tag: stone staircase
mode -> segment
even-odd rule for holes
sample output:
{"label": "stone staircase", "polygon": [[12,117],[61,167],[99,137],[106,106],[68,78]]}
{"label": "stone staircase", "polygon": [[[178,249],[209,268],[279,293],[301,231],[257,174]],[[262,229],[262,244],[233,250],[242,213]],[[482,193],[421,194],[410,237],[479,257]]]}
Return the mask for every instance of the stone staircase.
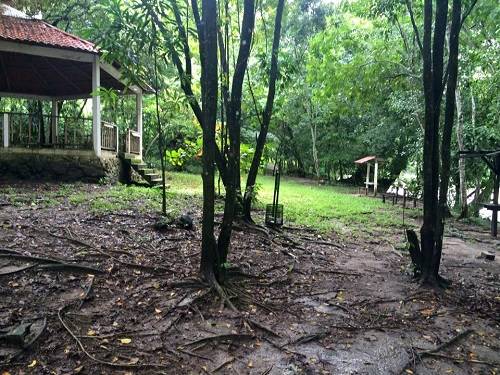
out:
{"label": "stone staircase", "polygon": [[152,187],[157,186],[161,186],[162,180],[161,173],[150,167],[139,158],[138,155],[125,153],[121,155],[124,161],[136,172]]}

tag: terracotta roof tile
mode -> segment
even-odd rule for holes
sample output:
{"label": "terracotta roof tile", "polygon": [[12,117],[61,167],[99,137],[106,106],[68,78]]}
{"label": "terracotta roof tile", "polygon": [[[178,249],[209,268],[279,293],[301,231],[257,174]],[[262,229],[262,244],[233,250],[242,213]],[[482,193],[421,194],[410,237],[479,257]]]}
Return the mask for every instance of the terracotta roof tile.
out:
{"label": "terracotta roof tile", "polygon": [[84,52],[99,53],[95,44],[65,32],[39,19],[31,19],[0,15],[0,40],[14,41],[29,44],[84,51]]}

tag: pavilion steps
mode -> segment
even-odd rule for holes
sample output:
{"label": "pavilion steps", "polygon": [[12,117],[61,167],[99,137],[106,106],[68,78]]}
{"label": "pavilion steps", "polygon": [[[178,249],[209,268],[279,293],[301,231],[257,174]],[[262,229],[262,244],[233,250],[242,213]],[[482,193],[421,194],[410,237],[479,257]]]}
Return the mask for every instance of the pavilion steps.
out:
{"label": "pavilion steps", "polygon": [[149,186],[153,187],[157,186],[161,186],[162,180],[161,176],[161,172],[158,171],[144,163],[143,160],[134,154],[123,153],[121,156],[131,168],[145,180]]}

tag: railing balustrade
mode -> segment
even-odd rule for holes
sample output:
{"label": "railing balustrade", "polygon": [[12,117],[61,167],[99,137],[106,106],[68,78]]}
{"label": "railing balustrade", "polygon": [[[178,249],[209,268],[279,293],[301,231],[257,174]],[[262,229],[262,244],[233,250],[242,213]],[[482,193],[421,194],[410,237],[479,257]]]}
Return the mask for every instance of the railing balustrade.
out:
{"label": "railing balustrade", "polygon": [[[92,119],[61,116],[43,115],[28,113],[7,112],[8,116],[9,144],[12,147],[51,147],[62,148],[85,149],[92,149]],[[0,113],[2,119],[4,113]]]}
{"label": "railing balustrade", "polygon": [[103,150],[114,151],[118,152],[118,132],[119,134],[118,128],[116,125],[106,122],[102,122],[101,129],[101,149]]}
{"label": "railing balustrade", "polygon": [[140,149],[141,141],[141,137],[139,132],[132,130],[128,130],[127,137],[127,143],[126,152],[128,153],[140,155],[141,151]]}
{"label": "railing balustrade", "polygon": [[[7,143],[9,147],[42,148],[46,147],[57,148],[92,150],[93,138],[92,119],[61,116],[41,115],[34,113],[0,112],[0,147]],[[118,153],[120,151],[137,155],[141,155],[141,134],[134,130],[128,130],[121,136],[123,140],[119,141],[120,136],[118,126],[112,123],[101,121],[101,149]],[[7,124],[6,129],[3,125],[6,118]],[[8,139],[4,142],[4,132]]]}

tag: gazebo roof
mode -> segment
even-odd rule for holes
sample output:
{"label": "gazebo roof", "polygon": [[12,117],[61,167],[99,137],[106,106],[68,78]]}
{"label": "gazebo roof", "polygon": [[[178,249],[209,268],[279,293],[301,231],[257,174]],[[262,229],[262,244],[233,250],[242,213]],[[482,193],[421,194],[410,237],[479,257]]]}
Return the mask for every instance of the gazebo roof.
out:
{"label": "gazebo roof", "polygon": [[[99,52],[96,46],[92,43],[71,34],[65,32],[39,19],[19,17],[4,14],[0,15],[0,39],[22,43],[68,49],[89,52],[96,54]],[[11,12],[6,14],[12,14]]]}
{"label": "gazebo roof", "polygon": [[[95,44],[61,30],[39,19],[30,17],[11,7],[0,4],[0,96],[45,99],[73,99],[90,97],[92,92],[92,67],[99,57],[99,50]],[[124,93],[129,89],[134,92],[142,91],[142,88],[124,83],[116,65],[99,62],[100,72],[100,86],[107,89],[114,89]]]}
{"label": "gazebo roof", "polygon": [[362,158],[355,161],[354,163],[359,164],[364,164],[373,160],[375,160],[378,162],[380,162],[384,160],[375,156],[366,156]]}

